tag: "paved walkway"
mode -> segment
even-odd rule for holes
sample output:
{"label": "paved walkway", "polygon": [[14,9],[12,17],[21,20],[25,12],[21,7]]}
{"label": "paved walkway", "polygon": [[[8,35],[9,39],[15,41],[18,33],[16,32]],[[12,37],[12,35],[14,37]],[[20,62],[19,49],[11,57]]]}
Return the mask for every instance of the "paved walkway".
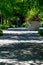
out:
{"label": "paved walkway", "polygon": [[[43,43],[43,36],[40,36],[38,33],[38,31],[28,31],[27,28],[13,28],[15,29],[11,28],[7,30],[3,30],[4,35],[2,36],[0,36],[0,46],[5,45],[16,43]],[[24,30],[24,31],[23,32],[23,30]]]}
{"label": "paved walkway", "polygon": [[17,29],[16,28],[14,29],[10,28],[12,29],[4,30],[3,31],[4,35],[2,36],[0,36],[0,65],[43,65],[43,53],[41,52],[43,49],[43,36],[40,36],[37,31],[28,31],[28,30],[24,28],[25,29],[19,29],[21,28]]}
{"label": "paved walkway", "polygon": [[1,61],[0,62],[4,62],[2,63],[0,63],[0,64],[3,65],[1,64],[6,65],[43,65],[43,61],[35,60],[37,61],[30,60],[32,61],[22,61],[18,62],[20,61],[16,61],[13,59],[14,60],[10,59],[1,59]]}

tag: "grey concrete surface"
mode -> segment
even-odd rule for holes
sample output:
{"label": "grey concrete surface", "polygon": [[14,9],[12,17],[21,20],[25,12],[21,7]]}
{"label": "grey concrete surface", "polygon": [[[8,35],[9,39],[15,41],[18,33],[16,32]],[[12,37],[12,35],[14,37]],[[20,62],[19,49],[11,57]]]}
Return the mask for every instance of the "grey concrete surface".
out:
{"label": "grey concrete surface", "polygon": [[14,30],[10,29],[11,30],[3,30],[4,35],[2,36],[0,36],[0,65],[43,65],[43,36],[40,36],[37,31],[30,31],[26,30],[28,31],[25,31],[21,30],[23,31],[18,30]]}

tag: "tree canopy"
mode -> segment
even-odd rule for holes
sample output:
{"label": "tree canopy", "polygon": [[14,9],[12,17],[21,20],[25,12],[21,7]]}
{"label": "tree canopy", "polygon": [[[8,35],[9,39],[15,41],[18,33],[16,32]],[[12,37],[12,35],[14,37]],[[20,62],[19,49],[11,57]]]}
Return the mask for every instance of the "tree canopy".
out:
{"label": "tree canopy", "polygon": [[0,0],[0,12],[3,16],[9,18],[7,17],[11,17],[16,13],[22,14],[24,17],[29,17],[30,15],[30,17],[38,13],[43,10],[43,0]]}

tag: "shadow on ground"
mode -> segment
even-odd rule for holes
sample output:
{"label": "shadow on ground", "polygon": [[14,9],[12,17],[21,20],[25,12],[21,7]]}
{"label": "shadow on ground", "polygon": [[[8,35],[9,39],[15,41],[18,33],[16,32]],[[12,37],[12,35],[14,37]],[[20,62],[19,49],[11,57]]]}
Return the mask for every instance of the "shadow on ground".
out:
{"label": "shadow on ground", "polygon": [[19,44],[21,43],[17,44],[13,44],[6,46],[0,47],[0,58],[2,58],[7,59],[5,58],[10,59],[17,59],[19,61],[23,61],[34,60],[38,59],[39,60],[43,60],[43,43],[41,44],[35,44],[31,43],[33,44],[28,43],[30,44],[26,43],[28,44],[24,43]]}
{"label": "shadow on ground", "polygon": [[5,39],[10,40],[43,40],[43,36],[39,36],[41,35],[34,33],[30,33],[28,34],[5,34],[2,36],[0,36],[0,40],[4,40],[2,39],[7,40]]}
{"label": "shadow on ground", "polygon": [[[22,62],[27,61],[31,61],[32,59],[35,63],[36,60],[42,61],[41,60],[43,61],[43,43],[41,44],[35,44],[31,43],[33,44],[27,43],[23,44],[25,43],[19,43],[21,44],[17,43],[17,44],[13,44],[6,46],[0,47],[0,58],[3,59],[14,59],[18,61],[19,62],[24,61]],[[2,65],[6,65],[4,63],[0,63]],[[7,65],[11,65],[13,64],[9,64]],[[19,63],[18,65],[20,65]],[[34,63],[34,65],[35,65],[35,64]]]}

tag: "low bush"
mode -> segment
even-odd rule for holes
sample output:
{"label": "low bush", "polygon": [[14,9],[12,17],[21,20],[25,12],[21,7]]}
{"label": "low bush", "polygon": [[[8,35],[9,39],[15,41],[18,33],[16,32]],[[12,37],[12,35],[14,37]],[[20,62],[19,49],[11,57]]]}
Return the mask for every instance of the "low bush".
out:
{"label": "low bush", "polygon": [[2,30],[0,28],[0,36],[4,35],[3,34]]}
{"label": "low bush", "polygon": [[5,29],[8,29],[9,27],[9,25],[5,25]]}
{"label": "low bush", "polygon": [[9,25],[9,28],[13,28],[13,26],[11,25]]}
{"label": "low bush", "polygon": [[22,27],[26,27],[26,23],[24,23],[23,22]]}
{"label": "low bush", "polygon": [[15,28],[15,25],[11,25],[5,24],[7,25],[3,24],[4,25],[0,24],[0,29],[6,29],[11,28]]}
{"label": "low bush", "polygon": [[43,29],[39,29],[38,32],[39,34],[43,36]]}
{"label": "low bush", "polygon": [[0,29],[8,29],[10,27],[6,24],[7,25],[4,24],[2,24],[4,25],[0,24]]}
{"label": "low bush", "polygon": [[42,26],[43,28],[43,23]]}
{"label": "low bush", "polygon": [[2,29],[2,24],[0,24],[0,29]]}
{"label": "low bush", "polygon": [[11,25],[13,26],[14,29],[15,27],[15,25]]}

